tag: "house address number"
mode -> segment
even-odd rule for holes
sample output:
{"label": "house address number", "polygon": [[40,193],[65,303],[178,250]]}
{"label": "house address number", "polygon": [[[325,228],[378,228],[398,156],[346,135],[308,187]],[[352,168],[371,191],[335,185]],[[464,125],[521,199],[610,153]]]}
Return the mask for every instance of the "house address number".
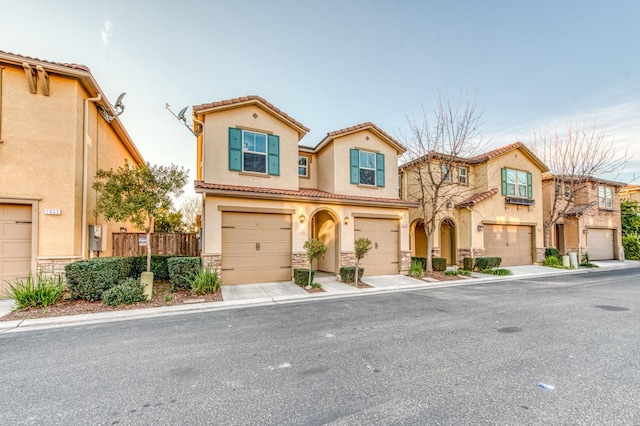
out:
{"label": "house address number", "polygon": [[45,209],[44,212],[45,215],[61,215],[61,209]]}

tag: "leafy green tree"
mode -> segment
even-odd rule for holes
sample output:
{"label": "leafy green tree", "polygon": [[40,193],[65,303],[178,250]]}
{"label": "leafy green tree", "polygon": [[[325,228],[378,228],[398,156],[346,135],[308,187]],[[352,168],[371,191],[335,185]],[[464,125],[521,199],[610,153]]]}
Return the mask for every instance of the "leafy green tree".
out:
{"label": "leafy green tree", "polygon": [[359,280],[358,273],[359,263],[362,258],[370,251],[372,247],[372,242],[367,238],[363,237],[355,240],[354,245],[354,254],[356,258],[355,273],[354,285],[357,286]]}
{"label": "leafy green tree", "polygon": [[177,211],[172,208],[162,208],[154,220],[154,232],[169,233],[180,233],[185,232],[185,226],[182,213],[181,211]]}
{"label": "leafy green tree", "polygon": [[147,234],[147,272],[151,271],[151,241],[150,236],[155,217],[164,209],[168,209],[171,205],[171,195],[180,196],[188,178],[188,171],[173,165],[169,166],[149,165],[131,165],[126,163],[116,170],[97,170],[92,188],[98,192],[95,212],[104,216],[107,220],[124,221],[129,221]]}
{"label": "leafy green tree", "polygon": [[306,250],[309,261],[309,272],[308,285],[311,286],[312,266],[313,261],[316,261],[323,257],[327,250],[327,247],[321,242],[315,238],[311,238],[305,242],[303,248]]}
{"label": "leafy green tree", "polygon": [[621,208],[622,230],[623,235],[636,235],[640,234],[640,206],[638,201],[632,200],[621,200]]}

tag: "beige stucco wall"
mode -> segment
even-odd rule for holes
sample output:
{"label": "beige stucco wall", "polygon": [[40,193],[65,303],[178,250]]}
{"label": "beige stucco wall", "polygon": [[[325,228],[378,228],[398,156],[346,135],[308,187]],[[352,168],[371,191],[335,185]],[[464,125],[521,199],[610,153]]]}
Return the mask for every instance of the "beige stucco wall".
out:
{"label": "beige stucco wall", "polygon": [[[396,149],[381,139],[374,133],[366,129],[353,133],[336,137],[330,146],[319,153],[321,172],[322,176],[319,182],[319,189],[336,193],[383,198],[398,198],[397,181],[397,170],[398,166]],[[350,183],[350,148],[385,154],[385,187],[378,187],[366,185],[354,185]]]}
{"label": "beige stucco wall", "polygon": [[[298,149],[298,132],[289,125],[265,110],[255,105],[242,105],[234,108],[210,112],[205,115],[204,136],[204,142],[203,181],[221,184],[297,190],[299,181],[297,171]],[[280,176],[255,173],[248,173],[229,170],[228,133],[229,127],[237,127],[258,132],[278,135],[280,142]]]}
{"label": "beige stucco wall", "polygon": [[[3,73],[2,114],[2,142],[0,146],[0,199],[39,198],[37,220],[36,257],[81,257],[82,190],[83,150],[83,102],[89,95],[77,79],[49,73],[50,96],[44,96],[39,88],[35,95],[29,91],[23,68],[6,65]],[[89,114],[89,186],[98,166],[104,168],[116,167],[124,163],[124,158],[134,159],[111,128],[97,112],[95,105],[91,103]],[[87,216],[88,224],[94,224],[95,191],[89,190]],[[60,209],[60,215],[44,214],[45,209]],[[111,237],[108,237],[108,250],[103,255],[111,255]],[[110,223],[109,230],[118,230],[121,224]]]}
{"label": "beige stucco wall", "polygon": [[318,169],[318,158],[316,154],[312,154],[305,152],[300,152],[299,155],[304,156],[308,158],[308,163],[309,177],[299,177],[299,189],[306,188],[317,189],[319,176]]}
{"label": "beige stucco wall", "polygon": [[[400,251],[409,251],[408,214],[408,210],[404,208],[369,207],[365,206],[316,203],[309,202],[249,199],[215,196],[217,197],[207,196],[205,201],[204,218],[206,224],[203,245],[203,255],[214,254],[220,254],[222,250],[221,231],[222,217],[221,210],[250,209],[249,211],[259,212],[284,213],[289,214],[293,210],[292,225],[292,249],[293,253],[304,252],[303,246],[305,241],[311,238],[310,219],[318,210],[328,210],[338,218],[340,241],[340,250],[351,252],[354,247],[354,217],[372,215],[387,218],[397,218],[400,228]],[[300,215],[305,215],[305,222],[300,222]],[[344,217],[349,217],[349,223],[345,226]]]}

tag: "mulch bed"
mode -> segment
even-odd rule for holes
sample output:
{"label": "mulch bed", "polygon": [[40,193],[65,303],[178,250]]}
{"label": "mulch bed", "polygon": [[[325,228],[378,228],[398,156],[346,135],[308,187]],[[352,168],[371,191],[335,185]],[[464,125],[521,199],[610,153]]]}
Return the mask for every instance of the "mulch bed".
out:
{"label": "mulch bed", "polygon": [[436,271],[432,272],[424,272],[424,277],[432,278],[437,280],[440,281],[445,281],[462,280],[467,278],[465,276],[465,278],[455,275],[447,275],[443,272]]}
{"label": "mulch bed", "polygon": [[222,301],[222,295],[220,291],[214,294],[198,295],[187,290],[183,290],[176,292],[171,292],[169,281],[156,281],[154,284],[154,291],[153,298],[149,301],[137,303],[130,305],[121,305],[117,307],[109,307],[104,305],[102,301],[94,302],[83,300],[63,300],[51,306],[44,308],[29,309],[18,311],[14,311],[5,316],[0,317],[0,321],[6,321],[74,315],[125,310],[180,305],[184,304]]}

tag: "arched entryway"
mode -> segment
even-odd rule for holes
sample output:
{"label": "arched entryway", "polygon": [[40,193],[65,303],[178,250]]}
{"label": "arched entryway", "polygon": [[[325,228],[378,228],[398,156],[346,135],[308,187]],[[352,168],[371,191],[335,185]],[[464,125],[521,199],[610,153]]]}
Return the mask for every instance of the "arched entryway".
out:
{"label": "arched entryway", "polygon": [[427,258],[427,239],[425,230],[423,224],[416,222],[414,229],[414,257],[420,257]]}
{"label": "arched entryway", "polygon": [[457,265],[456,250],[456,234],[455,223],[450,219],[445,219],[441,222],[440,229],[440,257],[447,259],[447,265]]}
{"label": "arched entryway", "polygon": [[313,214],[311,221],[312,225],[311,233],[313,238],[317,239],[327,247],[327,251],[323,257],[312,266],[314,270],[336,274],[338,274],[339,265],[340,263],[338,257],[340,252],[338,245],[339,240],[338,235],[339,229],[339,222],[336,215],[328,210],[319,210]]}

